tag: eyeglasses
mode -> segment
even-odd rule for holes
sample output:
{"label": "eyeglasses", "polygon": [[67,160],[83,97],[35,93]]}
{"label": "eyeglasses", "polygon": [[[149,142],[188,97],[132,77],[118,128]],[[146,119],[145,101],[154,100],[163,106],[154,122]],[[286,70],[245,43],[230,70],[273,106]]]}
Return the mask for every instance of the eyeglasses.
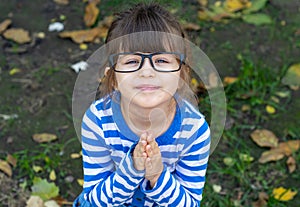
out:
{"label": "eyeglasses", "polygon": [[144,63],[145,58],[148,58],[153,69],[160,72],[175,72],[180,70],[183,63],[185,57],[184,54],[173,52],[159,52],[148,54],[137,53],[125,52],[126,53],[121,53],[113,54],[109,56],[109,62],[112,69],[116,72],[124,73],[128,73],[137,71],[141,69]]}

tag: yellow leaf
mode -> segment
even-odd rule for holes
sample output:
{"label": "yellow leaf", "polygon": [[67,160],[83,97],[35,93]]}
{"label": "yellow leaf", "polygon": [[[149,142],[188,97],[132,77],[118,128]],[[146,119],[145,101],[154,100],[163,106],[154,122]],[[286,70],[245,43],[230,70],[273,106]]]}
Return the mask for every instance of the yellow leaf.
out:
{"label": "yellow leaf", "polygon": [[223,79],[223,83],[225,86],[233,83],[237,81],[239,79],[236,77],[226,77]]}
{"label": "yellow leaf", "polygon": [[273,114],[277,111],[276,110],[273,106],[267,105],[266,108],[267,113],[272,114]]}
{"label": "yellow leaf", "polygon": [[0,34],[8,28],[8,26],[13,22],[9,19],[8,19],[4,20],[4,21],[0,23]]}
{"label": "yellow leaf", "polygon": [[9,164],[7,164],[9,163],[5,161],[0,159],[0,170],[6,174],[10,177],[12,176],[12,170]]}
{"label": "yellow leaf", "polygon": [[253,157],[247,154],[240,153],[239,155],[239,159],[242,161],[247,162],[251,162],[255,159]]}
{"label": "yellow leaf", "polygon": [[13,29],[9,29],[4,32],[3,35],[6,39],[9,39],[14,41],[20,44],[27,43],[31,41],[31,39],[29,35],[29,32],[23,29],[19,28],[11,28]]}
{"label": "yellow leaf", "polygon": [[251,2],[250,2],[247,0],[226,0],[224,4],[225,9],[230,12],[234,12],[247,8],[251,7]]}
{"label": "yellow leaf", "polygon": [[282,159],[284,157],[284,153],[279,149],[277,148],[276,148],[263,152],[261,156],[258,161],[260,162],[258,163],[264,163],[272,161],[276,161]]}
{"label": "yellow leaf", "polygon": [[40,133],[42,134],[34,134],[33,136],[33,140],[39,143],[49,142],[57,139],[57,136],[54,134],[44,133]]}
{"label": "yellow leaf", "polygon": [[297,193],[297,191],[293,191],[290,189],[286,189],[282,187],[277,188],[273,189],[273,192],[274,198],[280,201],[287,201],[292,200]]}
{"label": "yellow leaf", "polygon": [[54,170],[52,170],[49,175],[49,179],[52,181],[55,181],[56,179],[56,174]]}
{"label": "yellow leaf", "polygon": [[300,86],[300,63],[296,63],[298,64],[294,64],[289,67],[285,75],[282,80],[282,83],[291,87]]}
{"label": "yellow leaf", "polygon": [[43,169],[41,166],[38,166],[34,165],[33,168],[34,172],[38,173],[44,170]]}
{"label": "yellow leaf", "polygon": [[99,9],[97,7],[97,2],[92,2],[94,1],[90,2],[89,2],[85,9],[84,21],[86,26],[90,27],[95,24],[96,21],[99,14]]}
{"label": "yellow leaf", "polygon": [[14,68],[9,71],[9,75],[15,75],[17,73],[21,72],[21,69],[18,68]]}
{"label": "yellow leaf", "polygon": [[223,160],[224,164],[228,166],[233,166],[235,162],[235,160],[233,158],[229,157],[225,157]]}
{"label": "yellow leaf", "polygon": [[82,154],[77,153],[73,153],[69,156],[73,159],[76,159],[82,156],[80,155]]}
{"label": "yellow leaf", "polygon": [[69,4],[69,0],[54,0],[54,2],[58,4],[65,5]]}
{"label": "yellow leaf", "polygon": [[79,46],[80,49],[83,50],[87,50],[88,49],[88,45],[83,43],[82,42]]}
{"label": "yellow leaf", "polygon": [[241,111],[242,110],[244,113],[246,111],[250,111],[251,110],[251,106],[246,104],[242,105]]}
{"label": "yellow leaf", "polygon": [[201,6],[206,7],[208,4],[208,0],[198,0],[198,2]]}
{"label": "yellow leaf", "polygon": [[263,147],[273,147],[273,148],[278,146],[278,139],[274,133],[273,132],[266,129],[258,129],[254,131],[250,134],[250,135],[252,139],[258,146]]}
{"label": "yellow leaf", "polygon": [[84,180],[82,179],[77,179],[77,183],[81,186],[83,186],[84,182]]}

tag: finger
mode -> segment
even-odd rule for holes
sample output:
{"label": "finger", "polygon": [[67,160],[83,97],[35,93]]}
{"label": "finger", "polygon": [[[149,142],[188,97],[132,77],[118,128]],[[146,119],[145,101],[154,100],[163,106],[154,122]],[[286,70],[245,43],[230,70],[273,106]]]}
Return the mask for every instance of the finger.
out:
{"label": "finger", "polygon": [[146,141],[149,143],[153,142],[154,141],[153,136],[150,132],[146,137]]}
{"label": "finger", "polygon": [[151,170],[153,168],[152,163],[150,158],[148,158],[150,157],[146,158],[145,163],[146,169]]}
{"label": "finger", "polygon": [[147,145],[146,148],[146,152],[148,156],[148,157],[152,157],[153,155],[153,151],[151,145]]}

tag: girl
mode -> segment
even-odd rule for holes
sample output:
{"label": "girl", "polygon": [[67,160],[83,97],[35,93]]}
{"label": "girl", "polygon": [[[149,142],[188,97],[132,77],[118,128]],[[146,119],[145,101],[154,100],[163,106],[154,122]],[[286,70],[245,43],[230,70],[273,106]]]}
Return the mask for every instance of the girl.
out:
{"label": "girl", "polygon": [[139,4],[126,11],[119,14],[110,27],[105,44],[108,55],[108,62],[104,77],[100,86],[100,92],[101,98],[93,102],[85,114],[82,121],[82,144],[84,179],[83,192],[74,202],[74,206],[200,206],[210,148],[210,130],[204,118],[190,98],[191,92],[189,87],[188,48],[184,43],[185,35],[177,20],[168,12],[159,5],[151,3],[152,4]]}

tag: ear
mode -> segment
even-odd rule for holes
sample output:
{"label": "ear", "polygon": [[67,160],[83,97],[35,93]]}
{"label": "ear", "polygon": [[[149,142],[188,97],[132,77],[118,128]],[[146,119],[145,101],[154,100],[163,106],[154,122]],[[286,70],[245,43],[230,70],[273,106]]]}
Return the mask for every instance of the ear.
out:
{"label": "ear", "polygon": [[110,67],[106,67],[104,72],[104,76],[107,76],[107,74],[110,69]]}

